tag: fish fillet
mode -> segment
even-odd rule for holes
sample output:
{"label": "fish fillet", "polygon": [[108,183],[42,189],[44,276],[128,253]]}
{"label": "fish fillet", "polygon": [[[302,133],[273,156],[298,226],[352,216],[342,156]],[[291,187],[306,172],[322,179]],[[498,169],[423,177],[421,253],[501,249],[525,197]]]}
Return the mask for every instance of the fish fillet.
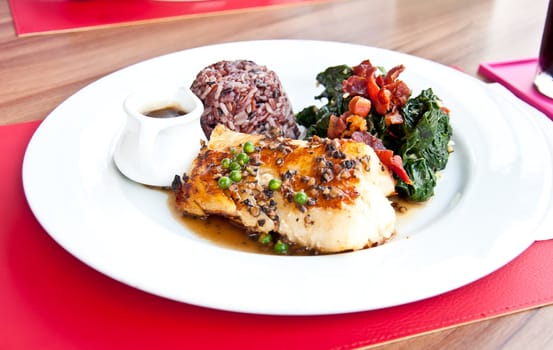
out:
{"label": "fish fillet", "polygon": [[[174,180],[173,187],[176,197],[176,208],[186,215],[205,217],[212,215],[223,216],[241,225],[251,232],[277,232],[297,245],[325,253],[331,253],[362,249],[384,243],[391,238],[395,231],[396,219],[395,212],[387,196],[394,193],[395,182],[390,172],[380,161],[371,147],[351,140],[314,138],[308,141],[238,133],[219,125],[214,129],[208,143],[202,141],[201,149],[188,172]],[[218,179],[230,171],[222,166],[223,158],[232,159],[248,140],[255,145],[255,151],[249,154],[250,161],[241,168],[242,178],[225,189],[219,188]],[[294,199],[296,193],[301,191],[307,194],[307,202],[300,205]],[[270,190],[268,184],[271,179],[281,179],[281,187],[277,190]]]}

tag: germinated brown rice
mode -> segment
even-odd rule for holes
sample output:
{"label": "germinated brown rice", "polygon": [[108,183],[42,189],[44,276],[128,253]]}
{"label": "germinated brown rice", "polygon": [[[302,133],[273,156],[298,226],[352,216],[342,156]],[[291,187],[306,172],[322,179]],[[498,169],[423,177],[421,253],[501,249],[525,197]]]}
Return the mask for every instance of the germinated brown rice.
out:
{"label": "germinated brown rice", "polygon": [[253,134],[273,134],[293,138],[298,138],[300,132],[296,123],[290,102],[275,72],[248,60],[236,60],[234,61],[221,61],[213,64],[200,71],[192,84],[191,89],[204,102],[204,110],[201,120],[202,129],[208,138],[216,125],[220,123],[235,131]]}

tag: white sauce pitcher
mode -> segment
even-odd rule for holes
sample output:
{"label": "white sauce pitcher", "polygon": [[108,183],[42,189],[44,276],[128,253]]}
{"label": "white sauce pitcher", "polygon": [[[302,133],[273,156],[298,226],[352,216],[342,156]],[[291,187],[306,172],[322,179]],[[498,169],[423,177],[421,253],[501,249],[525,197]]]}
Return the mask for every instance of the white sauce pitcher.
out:
{"label": "white sauce pitcher", "polygon": [[[181,175],[190,164],[189,149],[190,144],[196,144],[203,135],[199,120],[203,111],[203,103],[186,87],[154,87],[130,94],[123,103],[123,107],[127,115],[127,121],[117,141],[114,153],[114,161],[118,169],[127,177],[133,181],[147,185],[165,187],[170,186],[175,175]],[[167,108],[178,110],[184,115],[168,117],[152,117],[152,111],[158,111]]]}

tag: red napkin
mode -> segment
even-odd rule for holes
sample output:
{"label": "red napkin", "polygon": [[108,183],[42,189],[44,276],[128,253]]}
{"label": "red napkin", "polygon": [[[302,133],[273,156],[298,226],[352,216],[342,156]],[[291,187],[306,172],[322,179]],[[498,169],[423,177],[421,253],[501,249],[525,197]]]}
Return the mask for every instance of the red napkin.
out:
{"label": "red napkin", "polygon": [[0,348],[5,349],[247,349],[352,349],[480,320],[552,303],[553,299],[553,240],[534,243],[529,249],[503,268],[484,278],[457,290],[423,301],[380,310],[328,316],[273,316],[242,314],[209,309],[171,301],[132,288],[99,273],[80,262],[54,242],[35,219],[24,197],[21,176],[22,160],[26,146],[39,121],[0,127],[0,173],[2,177],[0,184],[0,320]]}
{"label": "red napkin", "polygon": [[492,81],[500,83],[510,90],[521,99],[544,113],[551,119],[553,119],[553,100],[539,93],[533,85],[533,81],[537,70],[537,57],[528,59],[499,62],[487,62],[479,64],[478,72],[483,76]]}
{"label": "red napkin", "polygon": [[234,1],[204,0],[200,1],[124,0],[48,0],[9,0],[11,10],[15,28],[18,35],[25,35],[49,32],[54,32],[102,27],[114,25],[159,20],[167,20],[173,18],[228,12],[272,6],[288,5],[306,3],[323,0],[246,0]]}

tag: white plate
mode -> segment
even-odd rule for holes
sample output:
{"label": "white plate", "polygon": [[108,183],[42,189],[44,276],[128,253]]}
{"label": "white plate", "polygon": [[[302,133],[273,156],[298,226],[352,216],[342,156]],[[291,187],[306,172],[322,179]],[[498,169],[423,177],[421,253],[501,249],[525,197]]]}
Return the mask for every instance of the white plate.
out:
{"label": "white plate", "polygon": [[[331,42],[282,40],[231,43],[187,50],[149,60],[113,73],[85,87],[56,108],[39,127],[28,146],[23,165],[24,189],[32,210],[47,232],[62,246],[79,259],[108,276],[145,291],[179,301],[218,309],[265,314],[331,314],[383,308],[423,299],[460,287],[492,272],[518,255],[534,241],[533,232],[544,216],[551,191],[551,165],[548,147],[539,129],[527,119],[501,113],[483,85],[476,80],[450,68],[412,56],[364,46]],[[316,74],[328,66],[342,64],[354,65],[367,58],[387,68],[402,63],[407,68],[401,77],[416,93],[430,86],[452,111],[451,120],[454,131],[455,150],[439,181],[434,198],[421,210],[400,220],[396,239],[383,246],[358,252],[327,256],[301,257],[271,256],[242,252],[220,247],[187,230],[169,211],[166,194],[130,182],[117,171],[112,160],[113,142],[124,120],[122,101],[135,87],[161,82],[190,85],[199,69],[218,60],[244,58],[266,65],[279,75],[296,111],[314,102]],[[190,140],[190,149],[182,155],[193,159],[198,148],[198,140]]]}

